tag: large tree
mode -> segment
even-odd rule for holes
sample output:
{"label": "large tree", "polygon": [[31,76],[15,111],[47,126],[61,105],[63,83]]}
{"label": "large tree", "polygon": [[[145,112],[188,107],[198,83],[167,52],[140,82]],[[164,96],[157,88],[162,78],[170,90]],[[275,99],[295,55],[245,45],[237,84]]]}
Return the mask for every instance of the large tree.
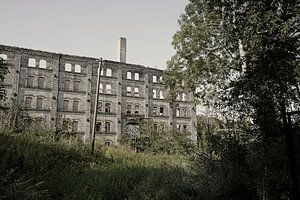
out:
{"label": "large tree", "polygon": [[[195,93],[203,103],[217,105],[227,112],[239,117],[247,117],[260,134],[263,145],[267,145],[269,140],[285,135],[289,159],[291,166],[291,176],[293,187],[292,193],[295,198],[299,185],[295,179],[296,173],[294,153],[294,143],[288,120],[288,113],[299,109],[300,98],[299,81],[300,77],[297,59],[299,52],[299,29],[300,25],[297,11],[296,0],[191,0],[179,21],[180,29],[173,37],[173,45],[177,52],[168,64],[167,74],[182,74],[178,76],[165,76],[166,83],[173,92],[181,88],[186,88]],[[171,85],[175,83],[179,86]]]}

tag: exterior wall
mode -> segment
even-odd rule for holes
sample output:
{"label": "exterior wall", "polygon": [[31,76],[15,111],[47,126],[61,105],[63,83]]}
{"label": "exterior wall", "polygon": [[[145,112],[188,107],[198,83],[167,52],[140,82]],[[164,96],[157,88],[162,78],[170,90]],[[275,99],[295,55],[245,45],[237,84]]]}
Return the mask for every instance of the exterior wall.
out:
{"label": "exterior wall", "polygon": [[[78,135],[86,140],[91,138],[96,92],[97,74],[97,70],[99,66],[99,59],[46,52],[0,45],[0,55],[7,55],[7,60],[9,71],[5,78],[4,84],[7,94],[7,99],[0,101],[2,107],[9,107],[14,101],[19,105],[27,116],[34,119],[42,119],[50,127],[57,129],[66,129],[65,124],[67,120],[69,129],[73,129]],[[129,64],[105,60],[101,74],[100,81],[101,85],[99,93],[99,103],[97,111],[97,138],[102,138],[111,143],[117,143],[118,138],[139,126],[139,123],[144,120],[150,120],[154,123],[169,128],[173,126],[187,131],[191,133],[191,139],[196,140],[195,117],[195,110],[191,104],[192,96],[189,94],[182,95],[175,104],[180,113],[174,113],[175,118],[173,121],[173,114],[172,109],[169,104],[165,99],[167,93],[160,82],[163,71],[138,65]],[[31,106],[28,106],[28,99],[31,99]],[[42,106],[37,102],[42,100]],[[35,58],[35,63],[31,61]]]}

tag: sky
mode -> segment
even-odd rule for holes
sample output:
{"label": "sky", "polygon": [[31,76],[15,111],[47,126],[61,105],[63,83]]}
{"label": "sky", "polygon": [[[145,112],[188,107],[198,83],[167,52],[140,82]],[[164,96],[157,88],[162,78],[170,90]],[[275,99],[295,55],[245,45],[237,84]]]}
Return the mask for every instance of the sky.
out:
{"label": "sky", "polygon": [[110,60],[118,60],[117,55],[117,45],[119,37],[127,37],[127,63],[137,64],[162,69],[166,69],[166,62],[175,52],[171,44],[172,37],[179,28],[178,24],[178,20],[189,0],[0,0],[1,4],[0,21],[1,26],[0,33],[0,44],[75,55],[102,58]]}

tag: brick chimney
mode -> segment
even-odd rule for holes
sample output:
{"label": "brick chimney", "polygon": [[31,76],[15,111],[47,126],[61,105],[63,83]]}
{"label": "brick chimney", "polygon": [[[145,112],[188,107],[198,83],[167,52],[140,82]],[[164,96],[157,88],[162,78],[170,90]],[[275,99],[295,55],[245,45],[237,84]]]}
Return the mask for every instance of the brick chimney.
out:
{"label": "brick chimney", "polygon": [[122,62],[126,63],[126,38],[122,37],[120,37],[118,44],[118,58],[120,62]]}

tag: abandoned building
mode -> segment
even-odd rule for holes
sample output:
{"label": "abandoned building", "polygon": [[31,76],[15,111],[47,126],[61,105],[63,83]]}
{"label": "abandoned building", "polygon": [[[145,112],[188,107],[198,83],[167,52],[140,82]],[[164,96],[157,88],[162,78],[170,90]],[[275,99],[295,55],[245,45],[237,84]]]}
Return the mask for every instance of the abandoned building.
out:
{"label": "abandoned building", "polygon": [[[17,104],[29,119],[56,129],[68,129],[84,139],[89,141],[92,133],[98,69],[100,60],[96,58],[68,55],[9,46],[0,45],[0,57],[7,61],[9,72],[6,76],[3,84],[7,94],[5,99],[0,100],[2,108],[10,107],[13,102]],[[116,144],[122,134],[137,135],[140,122],[147,120],[151,121],[155,129],[159,129],[175,127],[179,130],[189,132],[192,140],[196,141],[196,117],[195,109],[191,102],[192,98],[190,93],[177,94],[176,109],[171,108],[169,102],[165,100],[167,92],[161,83],[162,70],[126,63],[126,39],[120,38],[120,62],[104,60],[101,72],[99,88],[96,128],[96,138],[102,138],[109,144]]]}

